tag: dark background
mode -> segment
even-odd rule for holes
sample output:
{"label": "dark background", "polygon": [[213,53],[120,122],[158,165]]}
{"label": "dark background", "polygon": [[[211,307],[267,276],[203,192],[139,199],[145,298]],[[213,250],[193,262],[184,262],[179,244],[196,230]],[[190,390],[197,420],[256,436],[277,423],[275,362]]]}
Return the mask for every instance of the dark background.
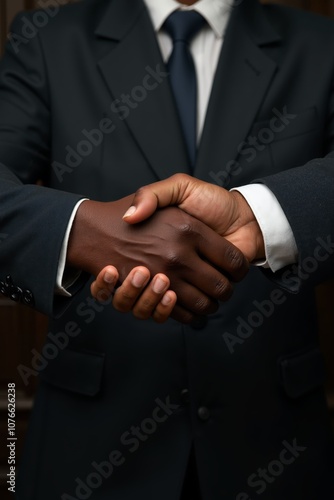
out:
{"label": "dark background", "polygon": [[[16,409],[17,459],[19,459],[36,388],[37,381],[35,377],[30,377],[29,384],[25,386],[16,368],[20,365],[31,366],[32,349],[41,349],[47,330],[47,319],[40,314],[36,313],[25,307],[17,305],[9,300],[0,297],[0,498],[4,500],[13,497],[7,492],[6,476],[8,472],[7,457],[8,453],[6,445],[7,431],[7,384],[14,381],[16,385]],[[332,418],[334,428],[334,288],[334,282],[329,282],[318,287],[317,292],[319,316],[319,328],[322,350],[325,357],[327,369],[327,383],[326,387],[328,403]],[[20,10],[43,6],[43,0],[0,0],[0,54],[2,53],[10,23],[14,15]],[[334,0],[266,0],[266,3],[280,3],[334,17]]]}

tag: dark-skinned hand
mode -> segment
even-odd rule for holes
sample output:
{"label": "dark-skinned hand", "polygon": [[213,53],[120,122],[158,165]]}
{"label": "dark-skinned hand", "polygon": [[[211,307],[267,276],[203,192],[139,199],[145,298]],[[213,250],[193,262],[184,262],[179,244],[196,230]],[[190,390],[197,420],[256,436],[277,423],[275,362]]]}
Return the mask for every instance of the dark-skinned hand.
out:
{"label": "dark-skinned hand", "polygon": [[242,253],[236,247],[203,223],[176,207],[169,207],[158,211],[146,221],[132,226],[126,223],[122,218],[133,199],[132,195],[117,201],[109,202],[84,201],[79,208],[71,232],[68,249],[67,264],[72,267],[86,271],[96,276],[111,262],[118,270],[120,283],[124,281],[134,267],[143,266],[149,270],[152,276],[163,272],[170,281],[170,289],[176,293],[178,299],[171,315],[174,319],[186,323],[192,322],[198,316],[212,313],[218,308],[218,301],[225,301],[230,298],[233,288],[232,283],[241,280],[248,271],[248,262]]}

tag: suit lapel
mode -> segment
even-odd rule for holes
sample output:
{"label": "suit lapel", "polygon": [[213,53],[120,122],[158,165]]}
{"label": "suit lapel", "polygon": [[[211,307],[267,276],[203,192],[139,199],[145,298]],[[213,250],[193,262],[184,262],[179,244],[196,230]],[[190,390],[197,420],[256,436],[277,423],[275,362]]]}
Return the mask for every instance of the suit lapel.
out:
{"label": "suit lapel", "polygon": [[239,7],[234,8],[226,33],[216,73],[197,159],[195,171],[195,176],[211,182],[210,172],[218,172],[228,168],[229,163],[238,157],[238,147],[246,138],[277,68],[276,63],[267,57],[261,48],[262,45],[279,41],[279,37],[268,24],[261,8],[255,0],[243,0]]}
{"label": "suit lapel", "polygon": [[[148,13],[145,6],[141,0],[113,0],[105,13],[102,20],[94,34],[99,38],[109,39],[114,41],[108,54],[99,61],[98,65],[111,94],[115,106],[122,111],[120,115],[151,167],[155,172],[158,178],[164,178],[179,172],[188,172],[188,164],[186,151],[166,71],[153,27]],[[124,104],[122,96],[132,95],[131,106]]]}

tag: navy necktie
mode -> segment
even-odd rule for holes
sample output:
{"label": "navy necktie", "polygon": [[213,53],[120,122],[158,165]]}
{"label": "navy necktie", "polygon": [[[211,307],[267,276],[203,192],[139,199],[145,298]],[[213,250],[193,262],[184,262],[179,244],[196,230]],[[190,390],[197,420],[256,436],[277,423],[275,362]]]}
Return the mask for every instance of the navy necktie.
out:
{"label": "navy necktie", "polygon": [[194,64],[189,45],[192,39],[205,23],[204,18],[198,13],[194,11],[175,11],[169,16],[165,22],[164,27],[166,31],[171,37],[173,41],[173,50],[167,65],[171,85],[175,99],[183,132],[189,155],[191,166],[193,168],[196,160],[197,140],[197,90],[196,73]]}

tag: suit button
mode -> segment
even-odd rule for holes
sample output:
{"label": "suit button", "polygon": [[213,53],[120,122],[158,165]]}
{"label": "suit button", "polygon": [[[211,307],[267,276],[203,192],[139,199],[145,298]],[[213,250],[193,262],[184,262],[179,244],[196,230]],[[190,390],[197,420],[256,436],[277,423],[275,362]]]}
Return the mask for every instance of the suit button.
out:
{"label": "suit button", "polygon": [[21,288],[13,286],[12,287],[10,295],[10,299],[16,302],[19,302],[21,299],[22,293],[23,293]]}
{"label": "suit button", "polygon": [[204,329],[207,326],[208,322],[208,318],[205,316],[203,316],[198,318],[189,326],[195,330],[200,330]]}
{"label": "suit button", "polygon": [[199,407],[197,412],[199,419],[203,421],[207,421],[210,417],[210,412],[208,408],[203,406],[204,407]]}
{"label": "suit button", "polygon": [[5,295],[3,296],[8,296],[7,290],[4,282],[2,281],[0,281],[0,290],[1,294]]}
{"label": "suit button", "polygon": [[29,306],[33,306],[34,304],[34,298],[32,292],[29,290],[25,290],[23,294],[22,301],[22,303]]}
{"label": "suit button", "polygon": [[0,286],[0,290],[3,295],[7,297],[10,297],[12,292],[13,284],[12,279],[10,275],[9,274],[6,278],[5,282],[2,282],[1,280]]}
{"label": "suit button", "polygon": [[186,404],[190,403],[190,401],[189,390],[187,389],[183,389],[181,392],[181,399],[184,404]]}

